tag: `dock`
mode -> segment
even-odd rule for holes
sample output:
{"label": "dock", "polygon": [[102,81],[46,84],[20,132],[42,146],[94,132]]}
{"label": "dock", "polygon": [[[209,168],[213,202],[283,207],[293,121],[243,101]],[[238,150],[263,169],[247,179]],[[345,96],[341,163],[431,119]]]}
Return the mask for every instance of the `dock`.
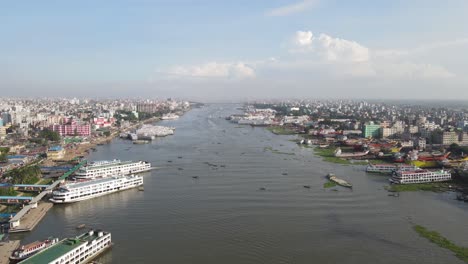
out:
{"label": "dock", "polygon": [[14,241],[0,242],[0,264],[8,264],[9,262],[9,258],[12,253],[15,249],[19,247],[20,243],[20,241],[18,240],[12,240]]}
{"label": "dock", "polygon": [[34,198],[33,198],[29,204],[25,206],[9,221],[10,225],[10,233],[21,232],[27,232],[32,230],[40,221],[44,217],[47,212],[54,205],[49,202],[40,202],[47,194],[51,193],[54,188],[63,181],[87,162],[85,159],[78,164],[65,173]]}
{"label": "dock", "polygon": [[[10,233],[27,232],[31,231],[42,219],[46,214],[52,207],[54,203],[48,202],[42,202],[38,204],[36,208],[29,210],[28,210],[20,217],[21,221],[18,220],[19,223],[20,224],[14,227],[10,227]],[[14,220],[19,213],[10,221],[10,222]]]}

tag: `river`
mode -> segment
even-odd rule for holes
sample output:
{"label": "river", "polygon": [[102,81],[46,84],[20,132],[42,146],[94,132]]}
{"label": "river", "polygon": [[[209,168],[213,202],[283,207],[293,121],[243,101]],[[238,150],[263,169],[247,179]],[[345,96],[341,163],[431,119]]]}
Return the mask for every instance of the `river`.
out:
{"label": "river", "polygon": [[[386,176],[366,174],[363,166],[349,166],[327,163],[313,155],[312,149],[301,147],[291,141],[296,136],[277,136],[263,128],[237,125],[226,121],[224,117],[237,112],[238,105],[214,104],[192,110],[179,119],[162,121],[158,124],[176,127],[175,135],[158,139],[147,145],[134,145],[129,141],[115,139],[108,145],[98,146],[97,151],[90,154],[89,160],[113,159],[130,160],[147,160],[159,169],[144,174],[145,191],[133,189],[73,204],[54,206],[33,232],[23,235],[24,243],[52,236],[66,237],[80,234],[75,226],[82,224],[112,232],[114,246],[97,259],[103,263],[172,263],[229,264],[266,263],[463,263],[449,251],[432,244],[413,231],[412,224],[420,224],[438,232],[458,244],[468,246],[466,223],[468,216],[468,204],[453,200],[456,194],[423,192],[401,193],[400,197],[390,197],[384,188],[388,181]],[[353,190],[338,187],[324,190],[325,176],[330,171],[354,184]]]}

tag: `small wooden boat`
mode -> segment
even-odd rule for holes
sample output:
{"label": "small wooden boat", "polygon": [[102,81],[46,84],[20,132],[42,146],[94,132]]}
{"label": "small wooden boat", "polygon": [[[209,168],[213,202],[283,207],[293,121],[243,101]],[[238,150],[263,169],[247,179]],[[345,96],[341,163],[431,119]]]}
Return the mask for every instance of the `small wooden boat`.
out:
{"label": "small wooden boat", "polygon": [[352,185],[344,180],[340,179],[335,176],[335,174],[331,173],[330,172],[327,176],[327,178],[331,181],[332,181],[341,186],[349,188],[352,188]]}
{"label": "small wooden boat", "polygon": [[307,189],[310,189],[312,187],[309,185],[304,185],[303,187]]}
{"label": "small wooden boat", "polygon": [[86,225],[85,224],[81,224],[77,226],[76,229],[81,229],[86,227]]}

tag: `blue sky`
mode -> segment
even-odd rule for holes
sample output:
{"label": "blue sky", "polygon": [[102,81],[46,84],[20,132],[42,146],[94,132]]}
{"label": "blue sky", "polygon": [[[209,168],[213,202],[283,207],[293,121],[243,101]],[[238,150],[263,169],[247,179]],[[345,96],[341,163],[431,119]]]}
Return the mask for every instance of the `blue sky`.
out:
{"label": "blue sky", "polygon": [[[437,98],[441,96],[468,99],[468,93],[462,91],[468,83],[464,70],[468,65],[468,2],[461,0],[435,1],[363,1],[326,0],[284,1],[159,1],[154,0],[114,1],[45,1],[0,1],[0,84],[4,95],[111,96],[133,96],[136,88],[142,96],[173,96],[212,100],[270,97],[316,97],[397,98],[403,93],[410,98]],[[384,93],[396,87],[401,93]]]}

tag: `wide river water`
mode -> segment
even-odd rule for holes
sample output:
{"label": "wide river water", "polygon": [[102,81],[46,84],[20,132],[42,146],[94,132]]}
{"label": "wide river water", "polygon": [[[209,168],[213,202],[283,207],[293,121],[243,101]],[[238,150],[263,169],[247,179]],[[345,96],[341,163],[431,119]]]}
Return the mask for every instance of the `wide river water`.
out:
{"label": "wide river water", "polygon": [[[436,231],[458,244],[468,247],[468,204],[453,200],[456,194],[423,192],[401,193],[400,197],[390,197],[384,189],[388,177],[364,173],[364,166],[348,166],[326,163],[313,155],[312,149],[301,147],[291,141],[296,136],[278,136],[262,128],[232,124],[223,118],[238,111],[239,105],[221,105],[213,104],[188,112],[178,120],[162,121],[158,124],[176,127],[175,135],[159,139],[145,145],[134,145],[129,141],[115,139],[111,144],[100,146],[89,156],[89,160],[113,159],[150,161],[157,169],[144,174],[144,191],[133,189],[77,203],[54,206],[33,232],[24,235],[24,243],[56,235],[61,238],[80,234],[76,226],[82,224],[111,231],[114,246],[97,259],[103,263],[197,263],[201,264],[298,263],[462,263],[454,254],[431,243],[413,231],[412,224],[419,224]],[[337,187],[324,190],[325,176],[330,171],[354,184],[353,190]]]}

